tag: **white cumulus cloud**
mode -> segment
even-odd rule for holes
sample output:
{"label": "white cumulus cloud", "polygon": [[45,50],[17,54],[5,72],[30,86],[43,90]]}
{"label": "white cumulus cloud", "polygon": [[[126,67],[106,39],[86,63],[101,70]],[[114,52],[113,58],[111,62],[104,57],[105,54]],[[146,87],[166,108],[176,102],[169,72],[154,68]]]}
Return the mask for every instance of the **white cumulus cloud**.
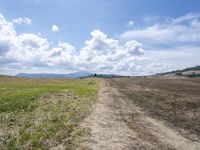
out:
{"label": "white cumulus cloud", "polygon": [[[80,49],[76,49],[74,46],[67,42],[60,41],[53,47],[48,40],[39,34],[25,33],[18,34],[15,30],[13,22],[9,21],[0,14],[0,73],[6,73],[10,74],[22,72],[40,72],[63,73],[81,70],[86,70],[91,72],[104,73],[114,73],[124,75],[138,75],[151,74],[171,70],[177,63],[175,60],[179,59],[178,63],[189,61],[193,57],[194,62],[189,64],[193,64],[199,60],[198,57],[200,53],[198,50],[198,45],[195,49],[192,46],[188,47],[192,52],[190,57],[183,55],[186,51],[186,47],[179,47],[179,49],[175,49],[173,53],[169,50],[163,50],[159,51],[155,50],[145,50],[142,43],[137,40],[138,37],[151,38],[162,41],[169,40],[167,37],[162,37],[163,35],[167,35],[171,37],[171,33],[167,33],[170,27],[158,26],[154,25],[146,29],[136,30],[140,35],[132,34],[131,30],[131,38],[127,40],[115,39],[110,37],[106,34],[99,30],[95,30],[90,33],[91,37],[90,39],[85,41],[85,45]],[[193,31],[195,27],[199,31],[199,22],[196,17],[195,20],[191,20],[191,24],[187,27],[181,26],[177,32],[182,32],[182,27]],[[180,24],[173,23],[172,28],[178,28]],[[150,29],[155,33],[150,33]],[[173,54],[173,58],[169,56]],[[161,35],[160,39],[157,38]],[[161,30],[161,33],[157,33]],[[191,36],[190,32],[188,36]],[[181,63],[185,65],[187,63]]]}
{"label": "white cumulus cloud", "polygon": [[20,18],[22,17],[14,19],[13,18],[12,22],[17,24],[21,24],[24,23],[30,25],[32,22],[32,20],[28,18]]}
{"label": "white cumulus cloud", "polygon": [[127,23],[131,26],[134,25],[134,21],[131,20]]}
{"label": "white cumulus cloud", "polygon": [[76,48],[70,44],[66,42],[58,42],[57,46],[53,47],[49,44],[48,40],[44,38],[37,34],[26,33],[18,34],[17,33],[12,23],[8,21],[1,14],[0,21],[0,55],[0,64],[2,71],[9,70],[12,72],[20,72],[38,70],[38,71],[45,70],[50,70],[54,72],[56,70],[66,70],[70,71],[81,70],[85,70],[93,72],[106,73],[131,74],[138,74],[138,70],[139,71],[144,73],[143,67],[148,60],[148,64],[152,60],[144,55],[145,52],[142,47],[142,44],[134,40],[123,42],[116,39],[110,38],[104,33],[99,30],[95,30],[91,32],[91,39],[85,41],[85,45],[79,50],[76,50]]}
{"label": "white cumulus cloud", "polygon": [[52,32],[59,32],[60,30],[58,26],[56,25],[52,25],[52,30],[51,28]]}

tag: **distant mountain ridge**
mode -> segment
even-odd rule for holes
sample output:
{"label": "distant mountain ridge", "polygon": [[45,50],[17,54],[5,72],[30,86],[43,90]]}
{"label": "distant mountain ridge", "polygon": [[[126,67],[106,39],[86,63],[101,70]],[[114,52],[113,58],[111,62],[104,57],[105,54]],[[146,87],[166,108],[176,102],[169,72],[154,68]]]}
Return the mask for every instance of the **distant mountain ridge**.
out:
{"label": "distant mountain ridge", "polygon": [[[55,74],[41,73],[37,74],[21,73],[17,74],[16,77],[33,78],[79,78],[96,77],[110,78],[115,77],[130,77],[128,76],[122,76],[114,74],[100,74],[92,73],[85,71],[78,71],[78,72],[66,74]],[[184,69],[180,70],[176,70],[162,73],[158,73],[150,76],[158,77],[171,76],[188,77],[200,77],[200,65],[196,65],[198,66],[191,67]]]}
{"label": "distant mountain ridge", "polygon": [[91,76],[91,73],[84,71],[78,71],[78,72],[66,74],[55,74],[41,73],[37,74],[21,73],[17,74],[16,77],[32,78],[77,78]]}
{"label": "distant mountain ridge", "polygon": [[120,77],[119,75],[113,74],[100,74],[92,73],[85,71],[78,71],[78,72],[66,74],[56,74],[40,73],[36,74],[22,73],[17,74],[15,77],[30,78],[80,78],[95,77],[100,77],[101,79],[101,77],[105,78]]}

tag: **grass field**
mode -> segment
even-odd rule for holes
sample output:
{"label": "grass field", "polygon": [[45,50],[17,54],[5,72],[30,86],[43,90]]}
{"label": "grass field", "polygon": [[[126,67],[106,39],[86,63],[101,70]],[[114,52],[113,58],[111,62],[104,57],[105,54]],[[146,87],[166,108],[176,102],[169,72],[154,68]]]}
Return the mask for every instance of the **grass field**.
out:
{"label": "grass field", "polygon": [[59,79],[30,79],[1,76],[0,79],[0,149],[8,149],[12,150],[19,149],[46,149],[60,147],[65,147],[69,149],[73,149],[76,148],[76,144],[84,131],[78,128],[78,123],[87,116],[91,105],[96,99],[99,87],[98,80],[94,79],[75,80]]}

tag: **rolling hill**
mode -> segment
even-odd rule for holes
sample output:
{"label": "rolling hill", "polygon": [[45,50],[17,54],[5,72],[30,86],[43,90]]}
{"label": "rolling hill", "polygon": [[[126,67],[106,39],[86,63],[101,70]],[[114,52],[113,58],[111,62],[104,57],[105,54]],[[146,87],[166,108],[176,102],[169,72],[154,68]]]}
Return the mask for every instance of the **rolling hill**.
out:
{"label": "rolling hill", "polygon": [[178,70],[170,71],[172,72],[159,73],[155,75],[152,76],[159,77],[163,77],[172,78],[183,77],[181,78],[188,77],[200,77],[200,66],[198,65],[194,67],[185,68],[187,69]]}

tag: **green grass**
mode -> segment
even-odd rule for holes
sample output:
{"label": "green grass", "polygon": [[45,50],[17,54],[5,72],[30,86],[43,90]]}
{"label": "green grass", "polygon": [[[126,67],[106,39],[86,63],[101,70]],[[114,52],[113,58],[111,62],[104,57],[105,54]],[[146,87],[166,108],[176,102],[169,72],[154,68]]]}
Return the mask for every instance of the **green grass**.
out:
{"label": "green grass", "polygon": [[79,96],[90,96],[96,92],[96,88],[97,87],[93,86],[94,81],[82,80],[74,80],[54,79],[23,79],[11,78],[7,77],[5,78],[1,78],[0,81],[0,112],[4,112],[22,110],[26,109],[31,103],[33,101],[37,98],[37,96],[42,94],[45,93],[56,92],[64,90],[68,90]]}
{"label": "green grass", "polygon": [[98,80],[94,79],[77,80],[55,79],[29,79],[6,77],[0,77],[0,149],[26,149],[30,148],[35,149],[48,149],[57,145],[63,145],[65,148],[74,149],[79,138],[84,132],[83,130],[78,128],[78,125],[81,120],[87,116],[92,105],[96,99],[99,87]]}

